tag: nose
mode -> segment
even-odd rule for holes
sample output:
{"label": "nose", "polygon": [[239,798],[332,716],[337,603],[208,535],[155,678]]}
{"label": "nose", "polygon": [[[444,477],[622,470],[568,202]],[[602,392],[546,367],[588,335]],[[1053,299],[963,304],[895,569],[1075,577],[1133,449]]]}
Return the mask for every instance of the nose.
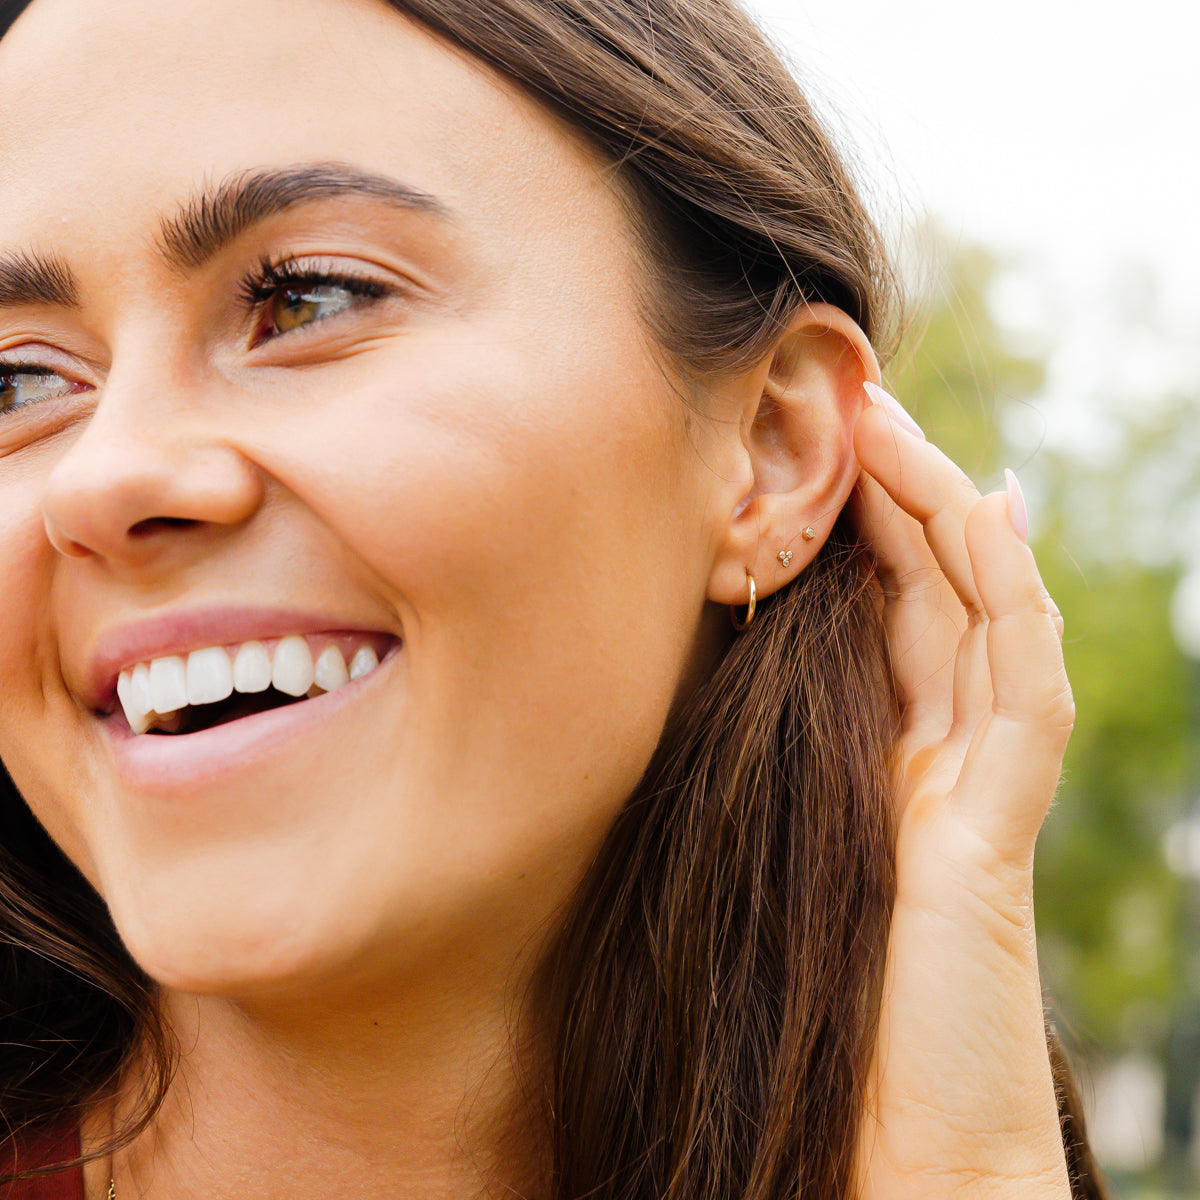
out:
{"label": "nose", "polygon": [[172,553],[194,554],[200,542],[246,522],[262,506],[265,485],[261,470],[215,428],[201,397],[173,387],[169,400],[161,399],[164,389],[141,388],[111,376],[95,411],[48,475],[42,506],[45,529],[51,543],[62,555],[77,558],[97,557],[119,566],[146,566]]}

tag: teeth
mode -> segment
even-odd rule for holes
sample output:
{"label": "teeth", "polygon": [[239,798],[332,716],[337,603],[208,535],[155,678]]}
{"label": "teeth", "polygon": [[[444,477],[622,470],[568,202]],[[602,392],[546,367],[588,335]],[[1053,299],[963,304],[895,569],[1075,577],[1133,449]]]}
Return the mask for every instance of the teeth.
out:
{"label": "teeth", "polygon": [[233,671],[227,652],[219,646],[193,652],[188,656],[186,672],[187,686],[187,702],[192,705],[216,703],[229,697],[234,689]]}
{"label": "teeth", "polygon": [[133,706],[141,713],[150,713],[154,708],[152,700],[150,682],[150,670],[148,665],[144,663],[139,665],[132,671],[130,693]]}
{"label": "teeth", "polygon": [[255,640],[243,644],[238,650],[234,665],[234,687],[239,693],[252,694],[267,690],[271,686],[272,672],[271,658],[264,644]]}
{"label": "teeth", "polygon": [[122,672],[118,679],[118,696],[134,733],[145,733],[150,724],[148,712],[150,708],[149,697],[149,669],[141,663],[133,672]]}
{"label": "teeth", "polygon": [[153,660],[150,666],[150,680],[151,704],[154,711],[164,716],[188,705],[187,678],[185,661],[182,657],[170,656]]}
{"label": "teeth", "polygon": [[271,653],[262,641],[249,641],[238,647],[231,660],[230,651],[221,646],[198,649],[187,655],[166,656],[121,671],[117,683],[117,695],[133,733],[142,734],[153,728],[173,733],[181,727],[186,706],[218,703],[234,693],[258,694],[272,687],[293,697],[314,696],[334,691],[374,670],[380,664],[375,650],[369,645],[359,646],[348,666],[340,648],[328,645],[315,661],[306,638],[294,635],[282,638]]}
{"label": "teeth", "polygon": [[352,659],[349,670],[350,680],[357,680],[374,670],[379,664],[378,658],[373,648],[369,646],[363,646],[355,654]]}
{"label": "teeth", "polygon": [[297,636],[290,636],[281,640],[276,649],[272,669],[272,684],[277,690],[296,697],[305,696],[314,683],[314,665],[312,655],[305,640]]}
{"label": "teeth", "polygon": [[348,683],[350,679],[343,656],[336,646],[329,646],[317,659],[314,672],[314,681],[316,686],[325,692],[333,692]]}

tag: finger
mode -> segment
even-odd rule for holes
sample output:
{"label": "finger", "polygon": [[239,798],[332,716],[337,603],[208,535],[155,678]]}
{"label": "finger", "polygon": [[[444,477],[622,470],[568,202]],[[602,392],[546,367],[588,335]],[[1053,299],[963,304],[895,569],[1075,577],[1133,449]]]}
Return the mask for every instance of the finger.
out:
{"label": "finger", "polygon": [[965,747],[979,723],[992,708],[993,698],[988,647],[988,621],[978,621],[970,623],[961,640],[955,662],[953,700],[953,717],[947,736],[951,742],[960,743]]}
{"label": "finger", "polygon": [[860,416],[854,435],[856,453],[864,470],[882,486],[895,503],[922,524],[925,539],[938,563],[971,619],[978,619],[982,610],[963,534],[967,516],[979,499],[979,493],[967,476],[937,448],[906,430],[888,416],[883,407],[875,403]]}
{"label": "finger", "polygon": [[1044,588],[1031,552],[1010,524],[1005,495],[997,493],[980,502],[967,522],[966,541],[987,616],[987,654],[993,699],[990,712],[972,739],[955,792],[955,804],[985,834],[990,845],[1022,865],[1032,857],[1033,844],[1057,787],[1066,744],[1074,719],[1074,707],[1063,659],[1055,608]]}
{"label": "finger", "polygon": [[934,711],[939,734],[944,734],[952,719],[954,663],[965,620],[963,609],[935,561],[918,523],[899,509],[879,484],[865,474],[860,480],[855,499],[859,525],[875,552],[878,573],[885,592],[884,620],[895,685],[903,710],[904,730],[925,722]]}

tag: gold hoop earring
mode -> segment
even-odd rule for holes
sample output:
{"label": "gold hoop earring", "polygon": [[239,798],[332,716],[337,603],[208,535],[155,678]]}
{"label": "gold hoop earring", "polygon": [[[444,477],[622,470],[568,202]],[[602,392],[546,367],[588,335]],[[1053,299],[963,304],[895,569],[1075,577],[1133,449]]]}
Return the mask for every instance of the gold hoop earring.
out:
{"label": "gold hoop earring", "polygon": [[735,630],[741,632],[747,629],[753,621],[756,608],[756,586],[754,577],[747,568],[746,573],[748,582],[749,596],[746,613],[744,619],[739,619],[737,612],[737,606],[731,604],[730,609],[731,620]]}

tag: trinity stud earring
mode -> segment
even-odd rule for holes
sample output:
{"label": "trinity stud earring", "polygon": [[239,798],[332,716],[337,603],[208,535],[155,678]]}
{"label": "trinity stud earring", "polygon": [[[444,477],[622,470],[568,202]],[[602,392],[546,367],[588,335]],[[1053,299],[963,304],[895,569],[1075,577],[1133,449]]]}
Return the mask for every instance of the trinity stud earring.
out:
{"label": "trinity stud earring", "polygon": [[777,556],[780,562],[785,568],[789,566],[793,557],[793,552],[789,550],[781,550]]}
{"label": "trinity stud earring", "polygon": [[815,539],[817,535],[815,529],[810,526],[805,528],[802,535],[805,541],[811,541]]}

